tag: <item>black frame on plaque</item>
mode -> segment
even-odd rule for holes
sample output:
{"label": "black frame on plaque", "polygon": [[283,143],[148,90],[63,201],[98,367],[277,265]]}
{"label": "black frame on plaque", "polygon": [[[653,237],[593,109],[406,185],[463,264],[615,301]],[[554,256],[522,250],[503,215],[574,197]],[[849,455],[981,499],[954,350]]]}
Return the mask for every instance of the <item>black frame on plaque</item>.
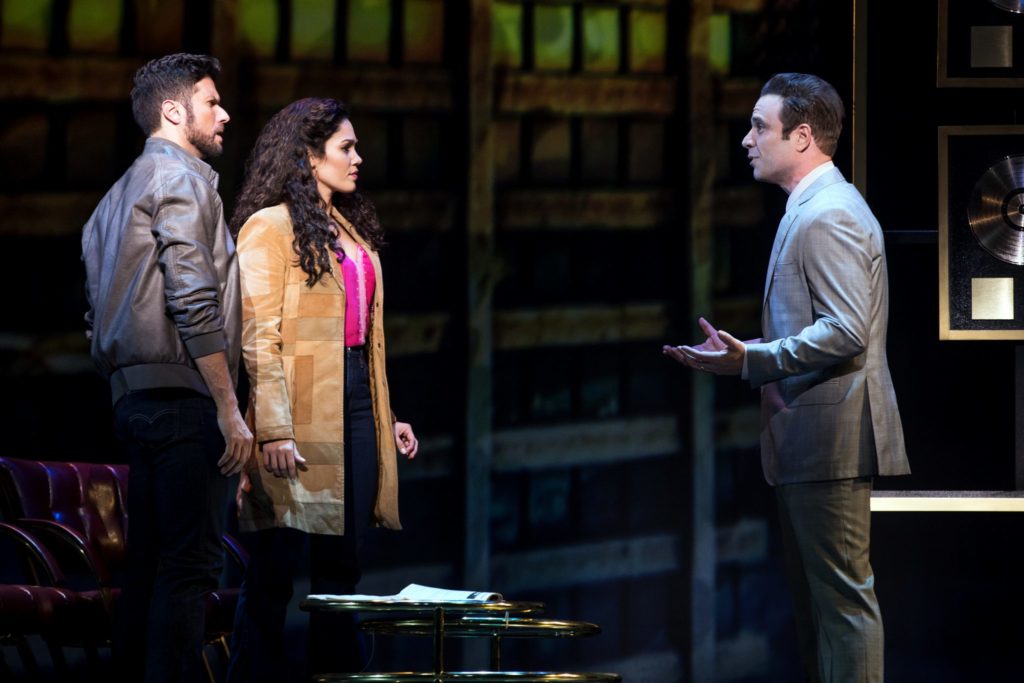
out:
{"label": "black frame on plaque", "polygon": [[[987,1],[971,0],[938,0],[937,78],[936,83],[938,87],[969,87],[1008,88],[1024,86],[1024,16],[999,8]],[[1007,27],[1010,37],[1010,66],[971,66],[971,30],[975,28],[996,28]]]}
{"label": "black frame on plaque", "polygon": [[[945,340],[1024,340],[1024,267],[1002,261],[983,249],[973,234],[968,220],[967,209],[975,185],[984,173],[996,163],[1010,155],[1024,155],[1024,126],[939,126],[938,134],[939,184],[938,188],[939,306],[939,338]],[[971,280],[978,277],[1012,278],[1014,318],[1005,320],[976,320],[971,317]]]}

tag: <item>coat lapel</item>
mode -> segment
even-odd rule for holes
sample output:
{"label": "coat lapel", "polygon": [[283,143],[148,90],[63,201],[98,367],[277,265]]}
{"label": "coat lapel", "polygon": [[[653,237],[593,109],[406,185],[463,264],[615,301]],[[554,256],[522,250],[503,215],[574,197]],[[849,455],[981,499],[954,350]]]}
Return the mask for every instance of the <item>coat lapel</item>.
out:
{"label": "coat lapel", "polygon": [[[331,217],[349,236],[370,253],[365,243],[351,224],[333,205],[331,208]],[[332,268],[331,269],[333,278],[341,290],[344,291],[344,278],[341,266],[336,257],[331,259]]]}
{"label": "coat lapel", "polygon": [[[336,208],[331,207],[331,216],[352,239],[363,248],[369,257],[374,269],[376,282],[374,300],[379,302],[379,297],[382,293],[383,282],[379,255],[363,238],[354,227]],[[340,288],[344,291],[344,280],[340,264],[335,257],[332,261],[332,276]],[[371,307],[371,318],[373,314],[373,307]]]}
{"label": "coat lapel", "polygon": [[763,304],[767,302],[771,284],[772,283],[777,262],[781,249],[798,214],[797,210],[784,215],[778,227],[772,250],[766,275]]}
{"label": "coat lapel", "polygon": [[784,215],[778,227],[770,258],[765,281],[763,307],[767,305],[768,298],[780,254],[787,238],[798,217],[803,206],[821,190],[835,183],[844,181],[844,177],[838,169],[832,168],[812,183],[801,195],[795,207]]}

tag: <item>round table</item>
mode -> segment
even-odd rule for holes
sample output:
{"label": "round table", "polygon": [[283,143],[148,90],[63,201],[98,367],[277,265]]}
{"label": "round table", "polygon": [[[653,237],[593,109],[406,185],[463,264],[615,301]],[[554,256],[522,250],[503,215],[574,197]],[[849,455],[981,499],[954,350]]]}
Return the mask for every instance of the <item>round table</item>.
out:
{"label": "round table", "polygon": [[300,602],[300,610],[309,611],[392,614],[409,613],[420,615],[416,619],[376,620],[367,622],[367,629],[379,633],[431,636],[433,640],[433,672],[351,673],[322,673],[313,677],[319,683],[345,681],[349,683],[406,683],[471,681],[475,683],[525,683],[529,682],[616,683],[622,680],[618,674],[594,673],[500,671],[444,671],[443,644],[445,637],[492,637],[492,662],[501,637],[575,636],[596,634],[600,630],[595,624],[531,618],[543,611],[543,603],[516,601],[417,601],[401,599],[353,599],[325,597],[310,597]]}

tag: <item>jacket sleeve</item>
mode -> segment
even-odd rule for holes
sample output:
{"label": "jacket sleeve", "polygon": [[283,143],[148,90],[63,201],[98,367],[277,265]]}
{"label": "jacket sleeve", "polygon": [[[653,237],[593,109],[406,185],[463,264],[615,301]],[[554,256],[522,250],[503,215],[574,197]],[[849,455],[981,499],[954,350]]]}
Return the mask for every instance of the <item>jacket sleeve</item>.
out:
{"label": "jacket sleeve", "polygon": [[[880,264],[881,252],[873,244],[873,231],[853,212],[843,209],[832,209],[822,214],[800,237],[798,256],[804,280],[802,286],[806,288],[802,298],[809,302],[812,323],[794,335],[747,346],[747,363],[750,382],[756,387],[772,381],[837,365],[864,352],[868,343],[871,319],[873,273]],[[795,315],[804,316],[806,312],[796,311]],[[786,301],[783,305],[792,305],[793,301]]]}
{"label": "jacket sleeve", "polygon": [[242,353],[250,381],[254,407],[255,439],[258,443],[295,438],[286,372],[282,351],[282,322],[287,272],[294,257],[291,247],[290,230],[285,233],[280,227],[256,214],[240,230],[237,248],[239,258],[242,299]]}
{"label": "jacket sleeve", "polygon": [[205,179],[184,173],[164,183],[156,192],[152,230],[157,246],[157,257],[164,276],[165,305],[190,355],[194,358],[225,350],[226,343],[220,297],[220,283],[213,257],[213,246],[219,237],[221,202],[214,189]]}
{"label": "jacket sleeve", "polygon": [[93,222],[95,213],[86,224],[83,229],[82,248],[82,259],[87,275],[84,289],[87,306],[84,321],[86,326],[85,333],[86,338],[91,341],[93,334],[95,316],[94,297],[93,292],[96,286],[95,277],[90,278],[89,274],[92,257],[92,240],[94,236],[94,229]]}

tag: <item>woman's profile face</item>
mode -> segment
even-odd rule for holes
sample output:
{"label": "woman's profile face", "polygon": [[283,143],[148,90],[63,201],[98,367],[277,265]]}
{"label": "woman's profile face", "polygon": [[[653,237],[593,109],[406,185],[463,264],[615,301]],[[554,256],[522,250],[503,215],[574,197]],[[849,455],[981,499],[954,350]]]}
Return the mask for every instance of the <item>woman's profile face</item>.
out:
{"label": "woman's profile face", "polygon": [[345,118],[332,136],[327,139],[323,156],[319,157],[311,155],[310,160],[320,195],[328,204],[333,193],[350,193],[356,190],[358,175],[358,168],[362,161],[356,150],[357,139],[351,122]]}

